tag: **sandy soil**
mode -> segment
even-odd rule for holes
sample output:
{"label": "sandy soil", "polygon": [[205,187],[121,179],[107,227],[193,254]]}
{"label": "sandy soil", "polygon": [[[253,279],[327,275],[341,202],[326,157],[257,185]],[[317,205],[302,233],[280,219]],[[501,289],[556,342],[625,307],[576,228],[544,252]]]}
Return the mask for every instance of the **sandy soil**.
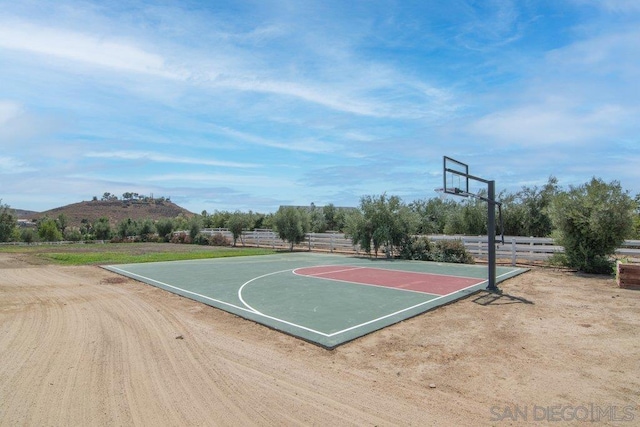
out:
{"label": "sandy soil", "polygon": [[29,264],[17,255],[0,253],[0,425],[471,425],[552,424],[590,417],[606,425],[640,425],[640,291],[618,289],[613,279],[538,268],[502,284],[503,297],[480,293],[328,351],[213,308],[116,275],[96,267],[66,267]]}

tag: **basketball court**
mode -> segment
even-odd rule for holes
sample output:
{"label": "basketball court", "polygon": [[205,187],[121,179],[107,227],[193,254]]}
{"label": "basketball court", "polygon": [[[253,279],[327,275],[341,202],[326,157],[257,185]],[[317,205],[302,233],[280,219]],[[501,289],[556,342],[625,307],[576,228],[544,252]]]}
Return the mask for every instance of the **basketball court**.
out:
{"label": "basketball court", "polygon": [[[382,260],[305,252],[258,256],[104,266],[108,270],[226,311],[329,349],[362,336],[487,288],[487,266],[437,263],[418,261]],[[511,267],[497,267],[496,282],[504,281],[527,270]]]}

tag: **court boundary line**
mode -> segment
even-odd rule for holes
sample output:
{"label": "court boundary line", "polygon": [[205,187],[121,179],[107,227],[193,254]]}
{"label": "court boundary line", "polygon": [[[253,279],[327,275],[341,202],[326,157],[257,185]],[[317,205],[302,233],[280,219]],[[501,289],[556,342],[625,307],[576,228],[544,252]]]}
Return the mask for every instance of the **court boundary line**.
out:
{"label": "court boundary line", "polygon": [[[300,267],[292,270],[293,274],[300,277],[307,277],[326,280],[351,284],[355,285],[375,287],[415,293],[428,295],[432,295],[436,297],[445,296],[444,295],[421,291],[390,286],[381,285],[370,283],[365,283],[333,278],[324,277],[317,275],[308,275],[298,274],[296,270],[307,268],[314,268],[312,267]],[[426,273],[407,271],[392,269],[388,269],[375,268],[380,270],[410,273],[432,275],[447,277],[465,278],[467,279],[480,280],[480,279],[469,277],[443,275],[431,273]],[[341,271],[346,271],[369,268],[365,266],[363,267],[358,267],[350,269],[339,270]],[[330,265],[324,265],[320,267],[332,266]],[[475,284],[483,283],[481,281]],[[331,274],[335,272],[327,272]],[[450,293],[445,295],[450,295]]]}
{"label": "court boundary line", "polygon": [[[260,312],[254,309],[243,301],[250,309],[210,297],[153,279],[121,269],[112,265],[109,265],[104,267],[112,271],[119,272],[123,275],[131,278],[138,277],[143,283],[147,281],[155,283],[163,287],[167,287],[173,289],[195,296],[243,311],[310,332],[328,338],[332,338],[336,336],[374,323],[394,316],[444,298],[449,297],[457,292],[462,293],[469,289],[487,283],[487,279],[481,281],[477,283],[445,295],[438,296],[429,300],[365,322],[331,333],[326,333]],[[287,269],[255,277],[244,283],[241,287],[253,281],[266,276],[284,273],[288,271],[293,271],[296,269]],[[514,272],[513,270],[496,277],[497,279]],[[409,291],[410,292],[427,294],[423,292]]]}
{"label": "court boundary line", "polygon": [[[161,286],[171,288],[201,298],[228,306],[263,317],[304,330],[329,338],[331,336],[326,333],[301,325],[300,325],[256,311],[253,311],[247,308],[243,307],[224,301],[213,298],[169,284],[134,273],[123,270],[113,266],[106,266],[110,269],[117,270],[127,277],[136,276],[143,282],[147,281],[156,283]],[[285,272],[291,270],[284,270],[279,273]],[[276,274],[276,272],[271,273],[272,274]]]}
{"label": "court boundary line", "polygon": [[[433,275],[451,277],[465,279],[481,279],[479,278],[465,276],[427,272],[416,271],[408,270],[404,270],[396,268],[384,268],[375,266],[361,265],[355,265],[355,263],[350,266],[355,268],[367,268],[380,270],[397,272],[402,273],[412,273],[428,275]],[[304,267],[298,267],[292,270],[307,268],[324,267],[337,266],[341,266],[340,264],[323,264],[318,266]],[[463,268],[480,268],[485,269],[483,267],[476,265],[459,264]],[[504,273],[498,277],[501,277],[506,274],[513,272],[511,269],[508,273]],[[448,263],[435,263],[439,265],[447,264]],[[458,266],[458,264],[452,264],[448,264],[453,265]],[[346,264],[342,266],[348,266],[350,264]],[[314,277],[310,275],[309,277]]]}
{"label": "court boundary line", "polygon": [[[299,267],[292,270],[293,274],[298,275],[302,277],[319,277],[325,274],[339,273],[347,271],[351,271],[370,268],[366,266],[342,265],[338,265],[326,264],[328,265],[323,265],[307,267]],[[297,270],[308,268],[321,268],[324,267],[350,267],[348,268],[343,268],[339,270],[325,272],[306,275],[296,273]]]}
{"label": "court boundary line", "polygon": [[[349,328],[339,331],[330,334],[330,337],[355,329],[359,327],[365,326],[376,322],[410,310],[443,298],[448,297],[458,292],[462,293],[466,290],[483,284],[489,282],[486,278],[485,280],[445,295],[443,295],[425,302],[398,311],[369,321],[358,325],[355,325]],[[505,273],[497,277],[496,279],[511,273],[510,271],[509,273]]]}

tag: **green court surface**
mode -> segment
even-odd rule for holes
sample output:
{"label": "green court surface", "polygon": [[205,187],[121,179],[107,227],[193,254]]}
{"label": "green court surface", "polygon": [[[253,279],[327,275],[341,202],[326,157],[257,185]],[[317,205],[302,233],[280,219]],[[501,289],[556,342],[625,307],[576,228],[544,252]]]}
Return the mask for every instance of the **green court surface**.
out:
{"label": "green court surface", "polygon": [[[104,266],[109,270],[240,316],[327,348],[331,348],[486,288],[487,266],[392,260],[382,260],[312,253],[288,253],[272,255]],[[522,273],[527,270],[511,267],[497,267],[498,282]]]}

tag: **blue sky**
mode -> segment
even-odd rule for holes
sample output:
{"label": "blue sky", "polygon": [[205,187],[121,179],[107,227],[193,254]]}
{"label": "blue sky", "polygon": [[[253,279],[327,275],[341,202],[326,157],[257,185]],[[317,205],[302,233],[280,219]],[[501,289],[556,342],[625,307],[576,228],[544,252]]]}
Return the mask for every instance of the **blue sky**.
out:
{"label": "blue sky", "polygon": [[618,181],[633,196],[640,191],[640,4],[637,0],[506,1],[425,0],[351,1],[344,0],[176,1],[0,1],[0,199],[11,207],[41,211],[108,193],[134,192],[165,197],[194,212],[225,210],[274,212],[281,204],[357,206],[362,195],[395,194],[407,202],[438,196],[434,189],[442,186],[442,156],[446,155],[468,163],[472,174],[496,181],[497,190],[517,191],[523,186],[543,185],[552,174],[563,187],[583,184],[593,177]]}

